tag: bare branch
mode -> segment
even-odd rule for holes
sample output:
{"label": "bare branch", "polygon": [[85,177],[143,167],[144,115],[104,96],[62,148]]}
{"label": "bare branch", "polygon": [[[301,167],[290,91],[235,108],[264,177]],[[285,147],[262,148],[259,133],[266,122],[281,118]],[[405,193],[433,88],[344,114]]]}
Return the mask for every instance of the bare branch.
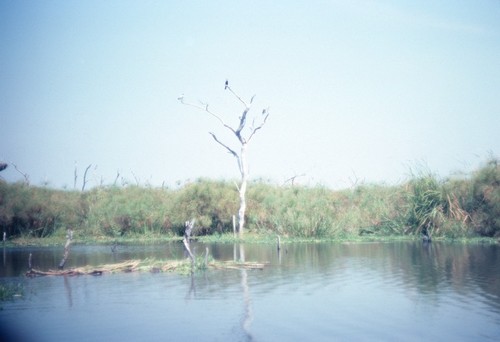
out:
{"label": "bare branch", "polygon": [[214,117],[225,127],[235,134],[236,134],[236,132],[232,127],[225,123],[221,117],[215,113],[208,109],[208,104],[203,103],[200,105],[194,103],[186,102],[184,100],[184,96],[178,98],[178,99],[181,103],[185,105],[194,107],[200,110],[205,111]]}
{"label": "bare branch", "polygon": [[[232,94],[245,106],[245,108],[249,109],[250,105],[247,104],[239,95],[235,93],[229,85],[226,85],[227,89],[229,89]],[[254,95],[251,100],[250,104],[251,104],[255,95]]]}
{"label": "bare branch", "polygon": [[132,174],[136,182],[137,187],[138,186],[140,185],[140,181],[138,177],[137,177],[133,171],[131,171]]}
{"label": "bare branch", "polygon": [[264,110],[263,113],[265,115],[262,123],[257,127],[252,129],[252,131],[250,135],[249,136],[247,141],[249,142],[258,130],[259,130],[264,126],[266,122],[268,117],[269,117],[269,112],[266,110]]}
{"label": "bare branch", "polygon": [[16,164],[15,164],[12,162],[10,163],[14,166],[15,170],[23,176],[25,180],[25,182],[28,186],[30,184],[29,177],[29,175],[20,171]]}
{"label": "bare branch", "polygon": [[294,186],[295,180],[295,179],[299,177],[303,177],[307,175],[304,172],[303,174],[297,175],[295,175],[284,181],[283,185],[285,185],[289,182],[291,182],[291,185]]}
{"label": "bare branch", "polygon": [[220,141],[215,135],[214,133],[210,132],[209,132],[217,143],[224,147],[225,149],[237,159],[239,168],[241,173],[241,171],[242,169],[240,157],[236,152],[225,144]]}
{"label": "bare branch", "polygon": [[228,152],[237,158],[239,158],[237,153],[233,150],[223,143],[216,137],[214,133],[210,132],[208,133],[211,134],[215,141],[228,150]]}

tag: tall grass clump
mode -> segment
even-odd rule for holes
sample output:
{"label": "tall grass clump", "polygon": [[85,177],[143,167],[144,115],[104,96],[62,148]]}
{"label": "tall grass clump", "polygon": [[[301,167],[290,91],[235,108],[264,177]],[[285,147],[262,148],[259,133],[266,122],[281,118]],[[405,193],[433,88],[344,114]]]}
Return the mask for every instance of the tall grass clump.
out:
{"label": "tall grass clump", "polygon": [[269,233],[306,238],[337,237],[365,234],[394,234],[398,233],[396,226],[391,223],[398,212],[396,208],[399,201],[399,195],[395,188],[372,185],[366,185],[362,187],[340,191],[333,191],[322,186],[313,187],[293,186],[279,187],[262,183],[252,185],[249,189],[249,200],[248,221],[251,229]]}
{"label": "tall grass clump", "polygon": [[406,222],[408,226],[407,232],[418,234],[424,234],[430,237],[435,229],[439,229],[440,224],[444,221],[443,203],[444,203],[442,194],[441,185],[433,174],[423,172],[418,175],[413,175],[411,180],[407,183],[407,203]]}
{"label": "tall grass clump", "polygon": [[451,179],[444,183],[442,187],[443,197],[444,202],[443,207],[447,219],[442,222],[443,227],[441,231],[442,235],[450,238],[471,237],[475,234],[471,226],[471,221],[470,214],[465,209],[464,204],[469,196],[470,186],[471,182],[470,179]]}
{"label": "tall grass clump", "polygon": [[170,216],[168,202],[168,195],[165,190],[148,188],[143,188],[136,186],[128,186],[124,188],[113,187],[105,188],[96,188],[89,191],[84,195],[85,211],[85,227],[93,234],[97,235],[101,234],[111,237],[116,237],[134,234],[167,234],[172,232],[172,222],[168,219]]}
{"label": "tall grass clump", "polygon": [[247,212],[249,228],[260,232],[300,237],[322,237],[329,234],[334,227],[331,214],[332,210],[328,192],[323,188],[319,187],[315,188],[296,186],[279,187],[263,183],[255,183],[249,187],[248,194],[248,208]]}
{"label": "tall grass clump", "polygon": [[436,234],[447,237],[467,237],[478,236],[491,237],[500,235],[500,168],[496,159],[491,159],[483,166],[468,176],[460,179],[454,179],[443,181],[439,181],[436,176],[429,172],[422,172],[411,179],[406,186],[407,202],[406,218],[407,232],[411,233]]}
{"label": "tall grass clump", "polygon": [[349,227],[350,231],[354,234],[363,235],[371,234],[378,235],[399,235],[403,233],[403,225],[400,218],[401,209],[404,205],[404,194],[400,186],[389,186],[373,184],[363,184],[354,188],[338,192],[344,195],[344,200],[338,207],[344,225]]}

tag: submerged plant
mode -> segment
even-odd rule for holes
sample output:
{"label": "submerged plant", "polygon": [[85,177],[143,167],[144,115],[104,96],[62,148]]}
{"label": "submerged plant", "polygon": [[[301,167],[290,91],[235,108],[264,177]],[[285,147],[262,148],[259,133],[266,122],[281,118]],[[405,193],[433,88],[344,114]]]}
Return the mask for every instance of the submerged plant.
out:
{"label": "submerged plant", "polygon": [[22,296],[23,292],[23,288],[21,284],[19,283],[15,284],[11,283],[0,283],[0,301],[4,301],[14,299],[12,298]]}

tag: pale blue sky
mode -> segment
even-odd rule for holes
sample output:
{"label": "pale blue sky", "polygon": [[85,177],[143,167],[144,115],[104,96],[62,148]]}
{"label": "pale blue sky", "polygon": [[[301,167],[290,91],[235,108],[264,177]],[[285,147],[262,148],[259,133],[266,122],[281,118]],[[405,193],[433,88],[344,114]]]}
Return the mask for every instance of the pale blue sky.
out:
{"label": "pale blue sky", "polygon": [[[132,183],[159,185],[201,177],[235,179],[239,176],[235,159],[213,141],[207,131],[213,131],[229,145],[235,142],[212,116],[176,101],[182,92],[188,101],[205,101],[229,123],[236,124],[242,108],[224,88],[226,77],[235,91],[248,100],[255,93],[254,112],[270,107],[271,116],[265,127],[254,137],[249,152],[251,178],[270,179],[279,183],[294,175],[306,174],[298,180],[305,185],[322,184],[336,188],[351,187],[353,180],[392,184],[406,180],[410,166],[424,164],[443,178],[457,171],[470,171],[491,154],[500,156],[500,2],[496,0],[394,1],[12,1],[0,1],[0,161],[13,162],[38,186],[47,180],[51,186],[72,188],[75,161],[79,169],[79,186],[86,165],[98,165],[89,171],[90,186],[113,183],[117,172]],[[12,166],[0,174],[8,182],[22,179]]]}

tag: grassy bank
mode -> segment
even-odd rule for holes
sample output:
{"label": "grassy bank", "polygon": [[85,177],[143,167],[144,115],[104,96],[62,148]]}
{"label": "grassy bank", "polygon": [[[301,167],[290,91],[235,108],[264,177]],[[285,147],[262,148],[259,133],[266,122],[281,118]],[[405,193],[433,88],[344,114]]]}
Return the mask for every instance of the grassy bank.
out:
{"label": "grassy bank", "polygon": [[[459,178],[439,179],[430,172],[415,172],[406,183],[396,186],[363,184],[354,188],[336,191],[323,187],[281,186],[259,182],[250,183],[247,195],[247,237],[261,236],[301,239],[374,239],[378,237],[413,237],[427,232],[435,238],[475,238],[500,236],[500,168],[496,159],[488,160],[479,170]],[[66,228],[73,228],[78,241],[103,242],[115,240],[150,241],[175,239],[182,234],[185,221],[193,217],[197,218],[196,236],[216,236],[220,239],[232,235],[232,215],[238,211],[238,194],[232,182],[201,179],[177,189],[170,189],[132,186],[122,187],[103,186],[83,192],[62,190],[31,186],[21,183],[9,184],[0,180],[0,232],[6,231],[8,237],[28,242],[38,238],[59,243],[64,240]]]}

